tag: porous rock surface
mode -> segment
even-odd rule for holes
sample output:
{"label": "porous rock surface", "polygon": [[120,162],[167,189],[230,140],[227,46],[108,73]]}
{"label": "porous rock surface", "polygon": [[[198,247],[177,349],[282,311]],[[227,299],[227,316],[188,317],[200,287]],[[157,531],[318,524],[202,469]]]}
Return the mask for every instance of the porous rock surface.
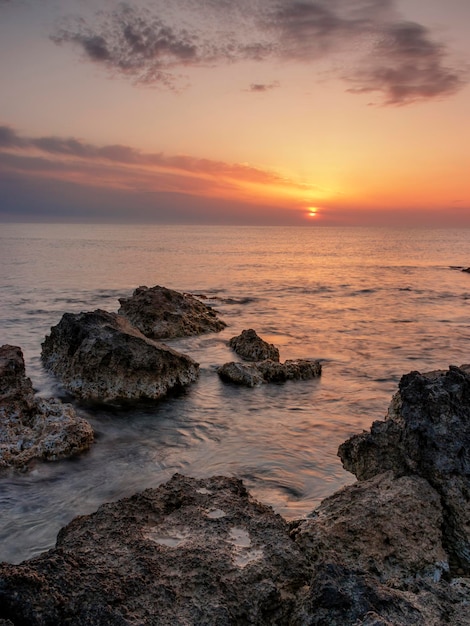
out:
{"label": "porous rock surface", "polygon": [[402,377],[398,391],[393,398],[385,420],[373,422],[369,432],[356,435],[341,445],[338,452],[345,468],[354,473],[360,481],[390,470],[395,476],[416,475],[425,479],[440,496],[444,509],[444,541],[451,559],[451,565],[470,575],[470,366],[459,367],[452,366],[446,371],[438,371],[427,373],[412,372]]}
{"label": "porous rock surface", "polygon": [[72,406],[51,398],[46,400],[35,396],[31,381],[26,375],[23,354],[20,347],[3,344],[0,348],[0,470],[10,467],[25,468],[33,459],[48,460],[56,460],[78,454],[88,449],[92,444],[94,437],[93,429],[87,421],[76,414]]}
{"label": "porous rock surface", "polygon": [[158,285],[151,288],[144,286],[138,287],[130,298],[119,298],[120,306],[118,313],[126,318],[146,336],[152,339],[165,339],[220,331],[226,327],[225,323],[219,319],[215,311],[210,307],[191,294],[184,294]]}
{"label": "porous rock surface", "polygon": [[[374,423],[372,430],[346,442],[340,449],[341,456],[349,455],[347,465],[360,467],[360,481],[328,497],[308,518],[288,523],[270,509],[252,499],[239,479],[220,477],[199,480],[176,475],[166,484],[98,509],[95,514],[77,518],[60,532],[54,549],[20,565],[0,564],[0,618],[16,626],[72,623],[77,626],[138,625],[380,626],[468,626],[470,622],[470,578],[466,576],[462,547],[470,535],[465,525],[465,494],[470,492],[465,455],[460,449],[467,446],[468,412],[468,375],[466,367],[427,374],[411,373],[403,378],[385,421]],[[460,501],[461,518],[455,508]],[[374,440],[374,426],[380,436]]]}
{"label": "porous rock surface", "polygon": [[15,624],[41,625],[45,624],[104,625],[192,625],[273,624],[288,623],[297,592],[306,582],[308,566],[298,547],[289,539],[287,523],[269,508],[251,499],[239,480],[221,477],[198,480],[175,475],[168,483],[116,503],[102,505],[95,514],[77,518],[60,531],[55,549],[21,565],[0,565],[0,617],[9,618]]}
{"label": "porous rock surface", "polygon": [[280,355],[277,347],[265,341],[260,337],[258,335],[254,329],[248,329],[243,331],[240,335],[233,337],[229,340],[229,346],[240,356],[245,360],[254,362],[269,359],[272,361],[279,362]]}
{"label": "porous rock surface", "polygon": [[294,360],[287,360],[283,363],[268,360],[252,363],[229,362],[218,368],[217,372],[222,380],[236,384],[253,387],[262,383],[277,382],[275,383],[285,382],[288,380],[307,380],[321,376],[321,363],[318,361],[313,361],[304,359]]}
{"label": "porous rock surface", "polygon": [[42,345],[42,359],[44,367],[59,377],[64,387],[79,399],[101,401],[159,399],[173,389],[183,388],[197,379],[199,365],[189,357],[147,338],[123,316],[99,310],[77,314],[65,313],[59,323],[53,327]]}

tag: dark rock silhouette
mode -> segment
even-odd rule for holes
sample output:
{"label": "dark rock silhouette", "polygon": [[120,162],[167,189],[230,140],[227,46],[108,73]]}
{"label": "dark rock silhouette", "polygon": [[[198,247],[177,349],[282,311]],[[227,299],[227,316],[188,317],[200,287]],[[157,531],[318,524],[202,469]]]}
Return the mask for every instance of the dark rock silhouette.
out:
{"label": "dark rock silhouette", "polygon": [[93,442],[94,436],[91,425],[84,419],[77,415],[71,405],[62,403],[58,400],[35,397],[31,381],[26,375],[23,354],[19,347],[4,344],[0,349],[0,469],[11,467],[24,468],[35,459],[51,461],[73,456],[87,450]]}

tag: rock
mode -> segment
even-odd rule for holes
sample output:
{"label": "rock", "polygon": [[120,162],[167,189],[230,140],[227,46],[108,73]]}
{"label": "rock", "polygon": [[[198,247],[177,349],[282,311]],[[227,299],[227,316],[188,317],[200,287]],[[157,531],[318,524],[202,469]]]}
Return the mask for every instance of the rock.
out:
{"label": "rock", "polygon": [[221,379],[226,382],[230,382],[234,384],[251,387],[254,387],[264,382],[264,379],[256,364],[247,364],[236,362],[229,362],[220,367],[217,371]]}
{"label": "rock", "polygon": [[267,359],[274,361],[279,362],[279,350],[272,344],[270,344],[262,339],[257,335],[256,331],[252,329],[243,330],[241,334],[229,340],[229,345],[239,356],[248,361],[263,361]]}
{"label": "rock", "polygon": [[338,453],[345,468],[353,472],[360,480],[364,480],[391,469],[395,476],[417,475],[427,480],[440,496],[444,513],[444,545],[449,554],[454,571],[461,570],[470,575],[470,366],[452,367],[447,371],[438,371],[425,374],[413,372],[402,377],[397,394],[393,398],[385,420],[372,423],[370,431],[354,436],[339,447]]}
{"label": "rock", "polygon": [[108,624],[209,625],[257,624],[261,625],[288,624],[298,590],[305,585],[309,572],[305,559],[294,542],[289,539],[287,523],[269,508],[253,500],[238,479],[221,477],[199,480],[176,475],[168,483],[116,503],[102,505],[94,515],[78,517],[60,531],[55,549],[20,565],[0,564],[0,618],[7,617],[15,624],[65,624],[103,626]]}
{"label": "rock", "polygon": [[462,269],[463,272],[470,273],[470,267]]}
{"label": "rock", "polygon": [[119,298],[120,306],[118,313],[126,318],[146,336],[152,339],[163,339],[221,331],[227,325],[219,319],[215,311],[192,295],[180,293],[176,291],[159,286],[150,288],[142,286],[136,289],[131,298]]}
{"label": "rock", "polygon": [[253,387],[264,382],[284,382],[288,380],[305,380],[317,377],[321,375],[321,365],[319,361],[299,360],[287,360],[284,364],[268,360],[255,363],[250,363],[228,362],[216,370],[223,381]]}
{"label": "rock", "polygon": [[145,337],[122,316],[100,310],[76,314],[65,313],[58,325],[54,326],[42,345],[42,360],[45,367],[59,377],[66,389],[80,399],[100,401],[159,399],[170,391],[182,388],[196,380],[198,375],[198,364],[189,357]]}
{"label": "rock", "polygon": [[26,375],[23,354],[19,347],[4,344],[0,349],[0,468],[4,469],[9,467],[24,468],[35,459],[51,461],[79,454],[90,447],[94,438],[92,427],[88,422],[77,415],[71,405],[52,399],[44,399],[35,397],[31,381]]}
{"label": "rock", "polygon": [[360,570],[378,577],[381,583],[404,581],[418,577],[439,581],[442,574],[449,571],[447,555],[442,546],[442,532],[443,514],[439,494],[422,478],[415,476],[406,476],[394,479],[392,471],[344,488],[325,499],[311,517],[301,522],[292,535],[313,564],[335,561],[352,570]]}
{"label": "rock", "polygon": [[321,376],[321,365],[319,361],[314,361],[303,359],[297,360],[287,360],[283,363],[276,363],[269,360],[263,361],[257,364],[258,368],[266,382],[284,382],[288,380],[307,380]]}

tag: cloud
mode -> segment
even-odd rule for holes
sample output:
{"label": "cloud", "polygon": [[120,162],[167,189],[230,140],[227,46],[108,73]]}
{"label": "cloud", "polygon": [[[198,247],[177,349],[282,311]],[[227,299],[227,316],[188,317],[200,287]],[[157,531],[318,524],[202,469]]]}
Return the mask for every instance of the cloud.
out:
{"label": "cloud", "polygon": [[457,92],[464,84],[464,73],[445,67],[445,49],[443,45],[432,41],[427,30],[419,24],[410,22],[402,22],[388,25],[381,31],[379,40],[374,48],[374,63],[367,61],[355,73],[345,78],[358,86],[348,89],[353,93],[365,93],[377,91],[383,93],[385,104],[401,105],[424,99],[447,96]]}
{"label": "cloud", "polygon": [[[447,49],[445,45],[434,40],[431,31],[421,24],[403,21],[393,0],[259,0],[255,2],[239,0],[228,3],[224,0],[209,0],[202,5],[194,0],[176,0],[170,5],[157,0],[155,11],[136,5],[121,4],[111,13],[100,12],[91,26],[82,18],[65,20],[51,38],[57,44],[75,44],[88,60],[103,66],[113,75],[122,75],[130,78],[137,84],[158,85],[176,90],[182,83],[182,73],[191,67],[217,65],[248,60],[260,62],[275,61],[315,64],[318,60],[348,53],[347,67],[340,78],[353,85],[347,90],[352,93],[379,93],[385,104],[394,105],[406,104],[419,100],[451,95],[466,82],[462,73],[446,65]],[[251,91],[262,91],[264,85],[253,83]]]}
{"label": "cloud", "polygon": [[289,198],[292,205],[292,199],[312,193],[313,187],[297,181],[287,179],[275,172],[240,163],[231,163],[182,155],[167,155],[163,153],[146,153],[124,145],[111,145],[99,146],[87,143],[75,138],[47,137],[22,137],[9,126],[0,126],[0,170],[13,174],[72,183],[88,187],[120,189],[135,193],[182,193],[198,197],[232,199],[252,202],[258,198],[263,202],[269,197],[274,204],[279,204]]}
{"label": "cloud", "polygon": [[256,93],[262,93],[279,87],[280,85],[278,81],[275,81],[271,83],[251,83],[248,89],[248,91]]}

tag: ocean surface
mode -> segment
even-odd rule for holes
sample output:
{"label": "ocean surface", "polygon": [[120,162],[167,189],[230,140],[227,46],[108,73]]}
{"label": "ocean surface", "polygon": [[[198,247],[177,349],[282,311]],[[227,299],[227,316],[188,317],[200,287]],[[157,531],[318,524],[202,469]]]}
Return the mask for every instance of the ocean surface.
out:
{"label": "ocean surface", "polygon": [[[76,407],[93,425],[97,437],[91,451],[73,460],[34,465],[30,472],[0,474],[0,560],[19,562],[53,546],[58,530],[75,516],[94,512],[102,502],[115,500],[168,480],[176,472],[198,477],[220,474],[240,477],[255,496],[289,519],[305,516],[325,497],[355,479],[342,468],[336,449],[349,436],[369,427],[372,421],[383,418],[401,375],[413,370],[427,371],[470,362],[470,275],[457,269],[470,266],[470,230],[405,230],[345,228],[57,225],[1,224],[0,229],[0,342],[23,347],[28,373],[39,395],[65,397],[57,381],[42,370],[40,359],[41,342],[65,312],[119,309],[118,297],[129,297],[136,287],[160,285],[206,297],[229,326],[223,332],[167,342],[201,363],[200,379],[183,394],[146,407],[132,409]],[[242,389],[220,382],[215,368],[235,357],[226,344],[229,338],[253,327],[262,337],[280,347],[281,360],[299,358],[321,359],[323,370],[321,379]]]}

